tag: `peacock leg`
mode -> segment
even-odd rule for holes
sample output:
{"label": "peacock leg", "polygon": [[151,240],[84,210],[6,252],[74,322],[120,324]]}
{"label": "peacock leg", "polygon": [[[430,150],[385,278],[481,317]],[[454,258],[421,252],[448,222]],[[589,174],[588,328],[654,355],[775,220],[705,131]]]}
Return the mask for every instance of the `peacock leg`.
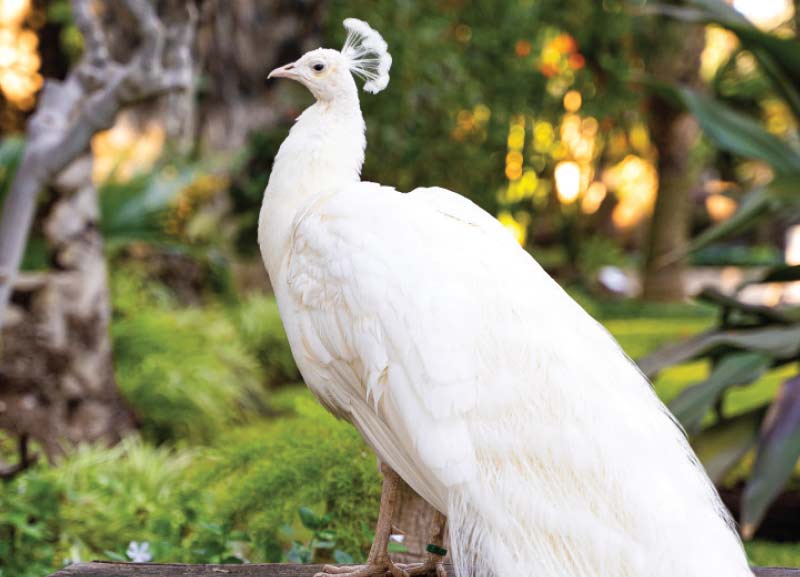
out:
{"label": "peacock leg", "polygon": [[344,567],[325,565],[322,572],[317,573],[314,577],[382,577],[388,574],[394,577],[409,577],[408,573],[402,568],[391,561],[388,554],[388,544],[392,526],[392,519],[397,497],[397,491],[400,478],[388,465],[381,463],[381,471],[383,475],[383,479],[379,515],[374,538],[367,561],[367,565]]}
{"label": "peacock leg", "polygon": [[444,558],[446,551],[443,546],[446,521],[446,517],[438,511],[435,511],[433,519],[429,543],[427,560],[423,563],[419,563],[402,565],[402,568],[412,577],[423,575],[434,575],[437,577],[447,577],[447,573],[444,565]]}

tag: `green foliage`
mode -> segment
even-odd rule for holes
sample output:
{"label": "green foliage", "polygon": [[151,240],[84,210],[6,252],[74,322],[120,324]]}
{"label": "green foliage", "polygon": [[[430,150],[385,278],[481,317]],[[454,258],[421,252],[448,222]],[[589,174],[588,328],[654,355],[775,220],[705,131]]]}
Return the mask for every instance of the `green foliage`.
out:
{"label": "green foliage", "polygon": [[151,170],[140,173],[127,180],[117,180],[112,177],[100,187],[99,194],[101,205],[101,228],[106,245],[111,251],[134,242],[145,242],[168,245],[178,244],[178,239],[168,234],[165,227],[168,214],[178,195],[189,186],[198,175],[198,167],[191,165],[180,166],[180,171],[174,167],[167,169],[161,164]]}
{"label": "green foliage", "polygon": [[60,503],[60,497],[56,488],[50,479],[43,478],[40,467],[29,471],[11,481],[0,485],[0,577],[40,577],[51,572],[55,566],[54,559],[59,537],[59,527],[57,523],[57,513]]}
{"label": "green foliage", "polygon": [[746,246],[742,245],[725,245],[719,244],[709,246],[691,253],[690,258],[692,265],[697,266],[742,266],[746,267],[765,266],[773,266],[781,264],[784,260],[783,255],[778,247],[767,245]]}
{"label": "green foliage", "polygon": [[257,359],[262,368],[263,382],[270,386],[299,382],[300,375],[293,358],[274,297],[258,296],[250,296],[233,310],[233,317],[244,345],[252,356]]}
{"label": "green foliage", "polygon": [[[301,507],[298,512],[303,527],[312,534],[307,541],[294,540],[291,547],[286,556],[288,561],[292,563],[312,563],[331,558],[338,563],[346,564],[354,562],[353,556],[336,548],[336,532],[330,528],[332,519],[330,514],[318,515],[308,507]],[[294,534],[292,527],[284,527],[284,533],[290,536]]]}
{"label": "green foliage", "polygon": [[[219,451],[197,464],[196,473],[199,484],[215,504],[215,517],[223,527],[248,531],[252,541],[247,558],[271,561],[280,560],[287,532],[280,529],[295,522],[298,508],[309,506],[329,516],[330,522],[324,527],[333,531],[338,548],[360,558],[369,546],[379,498],[380,482],[375,458],[351,425],[334,419],[303,389],[285,392],[283,401],[294,406],[295,415],[269,423],[235,431],[221,440]],[[299,527],[295,526],[288,534],[293,540]]]}
{"label": "green foliage", "polygon": [[242,343],[235,327],[220,308],[203,309],[163,310],[145,309],[118,320],[112,327],[117,379],[122,392],[138,416],[143,434],[155,442],[186,440],[205,443],[235,423],[241,423],[265,407],[257,365]]}
{"label": "green foliage", "polygon": [[[594,0],[577,0],[565,11],[561,2],[525,0],[499,3],[487,0],[462,3],[380,2],[369,0],[337,0],[331,3],[328,20],[326,46],[340,46],[345,34],[340,22],[350,15],[368,20],[386,39],[393,57],[390,83],[384,95],[362,97],[362,105],[367,123],[369,145],[363,178],[393,185],[404,191],[420,186],[442,186],[459,192],[495,215],[498,207],[497,191],[509,185],[504,172],[510,121],[519,114],[537,120],[556,121],[563,113],[562,96],[570,87],[582,91],[585,112],[596,116],[614,118],[630,113],[641,96],[626,86],[619,71],[627,67],[626,36],[631,32],[631,17]],[[542,72],[540,58],[544,46],[565,30],[572,34],[587,64],[551,78]],[[474,124],[466,133],[457,131],[460,115],[475,119],[477,110],[483,110],[489,117]],[[550,161],[540,154],[534,163],[540,176],[552,169]],[[518,210],[531,211],[529,198]],[[517,53],[517,42],[528,48]]]}
{"label": "green foliage", "polygon": [[[42,577],[70,561],[125,558],[130,541],[148,543],[155,562],[229,563],[288,560],[309,555],[315,540],[327,546],[314,548],[316,560],[342,563],[363,558],[370,543],[379,500],[380,485],[375,458],[351,426],[330,416],[303,387],[290,387],[275,393],[269,403],[279,416],[223,432],[209,447],[189,449],[156,448],[133,438],[112,449],[84,447],[56,467],[39,465],[0,487],[0,577]],[[706,307],[680,307],[646,310],[636,318],[625,317],[605,323],[629,354],[640,356],[667,339],[678,338],[707,327],[712,322]],[[795,546],[754,542],[747,545],[752,561],[758,565],[800,566]],[[655,385],[660,394],[671,394],[702,375],[704,366],[695,363],[662,371]],[[749,396],[731,392],[730,414],[738,414],[774,395],[778,382],[767,377],[753,386]],[[170,311],[169,303],[157,299],[156,311]],[[155,307],[148,297],[144,307]]]}
{"label": "green foliage", "polygon": [[[721,239],[747,230],[768,216],[795,217],[800,214],[800,151],[791,138],[780,138],[766,130],[761,121],[743,109],[741,101],[737,107],[689,88],[676,88],[673,93],[697,118],[704,131],[722,150],[746,158],[762,160],[771,167],[776,177],[772,181],[757,187],[745,195],[738,211],[733,217],[711,228],[693,240],[688,250],[697,250]],[[667,9],[668,13],[683,19],[717,24],[726,28],[738,36],[739,40],[759,64],[758,71],[774,94],[783,101],[794,116],[795,123],[800,121],[800,41],[759,30],[731,7],[720,0],[690,0],[688,9]],[[720,69],[725,73],[730,67],[724,66]],[[758,95],[763,96],[764,90],[760,88]],[[738,52],[731,59],[731,63],[738,56]]]}
{"label": "green foliage", "polygon": [[297,555],[312,555],[314,560],[344,562],[362,558],[370,544],[379,501],[380,484],[375,457],[350,425],[336,420],[321,408],[303,387],[284,392],[279,402],[292,410],[282,418],[239,429],[222,436],[215,445],[203,449],[181,450],[153,447],[137,439],[129,439],[114,448],[82,447],[56,467],[41,465],[27,471],[0,488],[0,577],[40,577],[67,563],[95,559],[125,559],[129,542],[148,543],[155,562],[228,563],[291,560]]}
{"label": "green foliage", "polygon": [[83,446],[57,467],[39,466],[27,471],[2,487],[0,494],[0,573],[3,577],[40,577],[67,563],[108,557],[108,552],[123,553],[131,540],[152,542],[159,555],[167,545],[161,541],[179,536],[186,519],[186,511],[173,506],[182,486],[186,485],[186,470],[192,454],[152,448],[135,439],[129,439],[111,449]]}
{"label": "green foliage", "polygon": [[581,242],[578,258],[578,266],[583,276],[590,279],[595,277],[601,268],[605,266],[613,266],[624,267],[630,264],[630,259],[624,252],[615,240],[605,236],[599,235],[595,235]]}
{"label": "green foliage", "polygon": [[[787,378],[795,372],[791,368],[800,354],[800,309],[783,309],[747,304],[733,297],[707,289],[700,296],[719,308],[717,326],[690,339],[664,348],[639,361],[641,369],[651,377],[668,367],[702,359],[709,361],[711,369],[707,376],[684,390],[670,402],[670,407],[689,433],[693,434],[698,454],[718,483],[743,460],[755,445],[755,463],[747,478],[742,506],[741,521],[744,537],[752,537],[771,503],[788,482],[800,457],[800,378]],[[761,398],[761,404],[749,405],[750,414],[731,413],[725,402],[735,385],[754,387],[766,371],[771,371],[771,380],[786,381],[773,394],[774,398]],[[796,278],[793,267],[782,267],[766,274],[760,281],[787,282]],[[753,426],[752,419],[758,419],[760,426]],[[766,402],[771,405],[765,416]],[[713,408],[715,419],[708,416]]]}

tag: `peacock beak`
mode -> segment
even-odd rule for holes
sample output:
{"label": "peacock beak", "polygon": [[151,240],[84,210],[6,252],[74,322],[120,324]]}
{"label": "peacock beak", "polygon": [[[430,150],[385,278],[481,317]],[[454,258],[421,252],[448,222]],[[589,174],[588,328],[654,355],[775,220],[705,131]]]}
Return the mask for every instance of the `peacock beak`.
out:
{"label": "peacock beak", "polygon": [[268,76],[268,79],[275,78],[296,78],[297,74],[295,68],[295,63],[292,63],[279,67],[271,71]]}

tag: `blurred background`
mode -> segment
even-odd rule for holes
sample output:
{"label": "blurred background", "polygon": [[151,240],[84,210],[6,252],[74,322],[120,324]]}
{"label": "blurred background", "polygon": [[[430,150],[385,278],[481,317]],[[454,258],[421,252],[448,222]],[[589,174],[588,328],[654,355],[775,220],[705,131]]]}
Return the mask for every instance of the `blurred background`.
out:
{"label": "blurred background", "polygon": [[[800,2],[796,0],[688,0],[669,4],[640,0],[438,0],[430,3],[407,0],[0,0],[0,327],[0,577],[41,577],[69,563],[97,559],[179,562],[349,561],[365,559],[377,513],[379,481],[375,458],[351,427],[330,417],[307,392],[294,365],[257,248],[256,219],[274,156],[297,114],[313,100],[299,85],[266,81],[267,72],[318,46],[341,47],[345,16],[365,19],[385,36],[394,59],[389,88],[378,96],[361,93],[369,140],[363,178],[406,189],[437,184],[460,192],[494,214],[556,279],[619,340],[673,410],[736,519],[754,564],[800,566],[800,165]],[[418,554],[410,525],[408,536],[392,545],[396,553]],[[407,495],[403,513],[413,526],[423,507]]]}

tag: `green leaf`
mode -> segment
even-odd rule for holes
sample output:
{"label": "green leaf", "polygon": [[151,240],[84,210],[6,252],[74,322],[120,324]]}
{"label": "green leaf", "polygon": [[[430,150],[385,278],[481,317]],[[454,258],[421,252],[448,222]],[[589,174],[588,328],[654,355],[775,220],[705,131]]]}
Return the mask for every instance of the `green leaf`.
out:
{"label": "green leaf", "polygon": [[781,324],[791,324],[793,319],[785,316],[779,308],[748,303],[726,294],[719,290],[713,287],[706,287],[696,296],[697,300],[720,306],[721,308],[729,311],[734,310],[744,314],[767,322]]}
{"label": "green leaf", "polygon": [[351,555],[341,550],[336,549],[333,553],[333,557],[335,562],[340,565],[347,565],[354,564],[355,560]]}
{"label": "green leaf", "polygon": [[730,218],[706,230],[692,240],[685,249],[681,250],[680,254],[676,256],[676,260],[689,253],[697,251],[723,239],[743,232],[753,226],[764,217],[773,212],[775,208],[769,195],[765,189],[761,188],[750,192],[744,198],[736,213]]}
{"label": "green leaf", "polygon": [[300,507],[298,511],[302,524],[307,528],[313,530],[319,529],[321,525],[321,520],[310,508],[306,507]]}
{"label": "green leaf", "polygon": [[794,38],[781,37],[761,30],[746,20],[735,21],[722,19],[716,19],[717,23],[725,27],[737,35],[744,48],[748,50],[754,55],[762,70],[769,78],[797,118],[800,118],[800,43]]}
{"label": "green leaf", "polygon": [[681,423],[690,435],[698,431],[705,416],[724,392],[730,387],[736,385],[748,384],[758,378],[771,365],[771,358],[764,354],[753,352],[741,352],[728,355],[718,362],[712,371],[707,380],[684,389],[669,405],[670,410]]}
{"label": "green leaf", "polygon": [[731,418],[723,420],[704,430],[692,440],[692,447],[705,468],[711,480],[716,484],[721,483],[725,476],[744,456],[755,445],[758,438],[759,426],[766,411],[766,407],[761,407]]}
{"label": "green leaf", "polygon": [[755,120],[737,111],[720,101],[692,89],[681,88],[679,92],[685,105],[697,118],[706,134],[715,141],[721,148],[748,158],[760,159],[768,163],[780,174],[800,173],[800,155],[785,142],[767,131]]}
{"label": "green leaf", "polygon": [[741,523],[743,536],[748,539],[752,537],[763,518],[769,506],[780,493],[793,473],[795,465],[800,457],[800,374],[784,382],[765,419],[759,440],[756,458],[751,475],[747,482],[742,499]]}
{"label": "green leaf", "polygon": [[106,244],[112,247],[137,242],[144,242],[168,244],[175,242],[164,230],[164,219],[173,201],[197,176],[199,168],[190,164],[177,170],[165,170],[160,165],[150,172],[139,174],[124,182],[108,181],[100,187],[101,227]]}
{"label": "green leaf", "polygon": [[334,541],[314,540],[311,545],[312,549],[332,549],[336,546]]}
{"label": "green leaf", "polygon": [[737,292],[748,286],[756,284],[776,283],[793,282],[800,281],[800,265],[779,265],[771,268],[764,272],[761,276],[756,279],[745,282],[737,287]]}
{"label": "green leaf", "polygon": [[800,353],[800,326],[787,326],[733,330],[713,330],[702,333],[688,340],[664,347],[638,361],[639,366],[643,373],[652,379],[663,369],[708,355],[727,348],[746,350],[760,353],[779,360],[793,358]]}
{"label": "green leaf", "polygon": [[800,172],[795,174],[778,177],[765,186],[749,192],[744,198],[738,210],[731,218],[708,229],[694,239],[676,258],[681,257],[688,253],[696,251],[722,239],[744,232],[752,227],[768,215],[782,213],[800,208]]}
{"label": "green leaf", "polygon": [[686,21],[698,23],[715,23],[726,28],[737,35],[743,47],[751,52],[757,60],[762,70],[772,81],[778,91],[784,98],[796,116],[800,119],[800,44],[796,39],[782,37],[761,30],[755,26],[744,16],[728,4],[719,0],[692,0],[687,7],[656,5],[649,10]]}
{"label": "green leaf", "polygon": [[329,529],[325,529],[318,532],[317,531],[316,538],[325,541],[336,541],[336,534],[334,530]]}

